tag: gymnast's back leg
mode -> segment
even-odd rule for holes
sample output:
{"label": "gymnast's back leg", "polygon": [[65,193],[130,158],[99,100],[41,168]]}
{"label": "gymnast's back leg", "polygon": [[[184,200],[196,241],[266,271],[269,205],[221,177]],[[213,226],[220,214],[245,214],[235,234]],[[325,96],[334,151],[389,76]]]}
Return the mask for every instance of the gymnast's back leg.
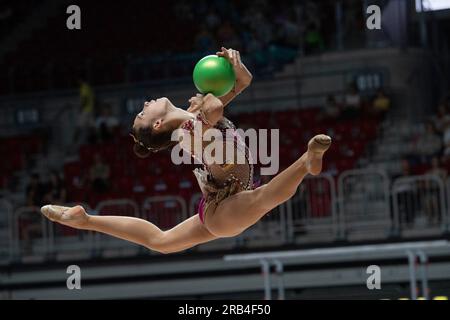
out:
{"label": "gymnast's back leg", "polygon": [[318,175],[322,169],[322,160],[325,153],[331,145],[331,138],[325,135],[317,135],[310,140],[308,144],[308,150],[299,159],[286,169],[273,178],[270,182],[254,190],[244,191],[231,196],[219,203],[218,206],[211,210],[207,210],[205,217],[205,224],[211,233],[219,237],[228,237],[237,235],[260,220],[262,217],[274,208],[288,200],[295,194],[298,187],[307,174]]}

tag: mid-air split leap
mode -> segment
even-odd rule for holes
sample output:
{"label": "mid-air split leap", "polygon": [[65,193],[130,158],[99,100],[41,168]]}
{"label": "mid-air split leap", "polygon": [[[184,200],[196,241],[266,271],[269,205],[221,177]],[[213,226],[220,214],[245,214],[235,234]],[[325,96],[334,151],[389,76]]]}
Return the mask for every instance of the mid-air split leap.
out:
{"label": "mid-air split leap", "polygon": [[[233,134],[234,125],[227,119],[223,117],[224,108],[251,83],[252,76],[241,60],[239,52],[235,50],[222,48],[217,54],[229,60],[233,65],[236,75],[236,83],[234,89],[224,96],[218,98],[210,94],[204,95],[197,95],[189,100],[191,106],[186,110],[176,107],[165,97],[145,103],[142,110],[135,118],[131,134],[134,141],[134,151],[138,157],[146,157],[155,152],[172,147],[179,142],[171,140],[172,132],[178,129],[183,129],[184,134],[193,135],[200,126],[203,133],[210,128],[221,130],[225,143],[232,144],[237,154],[241,153],[247,161],[243,163],[220,164],[209,161],[203,161],[203,168],[194,171],[203,195],[196,213],[192,216],[169,230],[162,230],[150,222],[139,218],[122,216],[105,216],[89,215],[82,206],[66,207],[54,205],[46,205],[41,208],[42,214],[52,221],[77,229],[97,231],[141,245],[149,249],[163,253],[170,253],[184,250],[219,238],[236,236],[256,223],[274,208],[291,198],[306,175],[318,175],[322,169],[322,161],[324,154],[331,145],[331,137],[324,135],[317,135],[309,141],[307,151],[296,161],[266,184],[256,187],[253,183],[253,168],[248,149],[243,141]],[[193,147],[185,144],[183,148],[194,156]],[[206,141],[202,147],[207,147]]]}

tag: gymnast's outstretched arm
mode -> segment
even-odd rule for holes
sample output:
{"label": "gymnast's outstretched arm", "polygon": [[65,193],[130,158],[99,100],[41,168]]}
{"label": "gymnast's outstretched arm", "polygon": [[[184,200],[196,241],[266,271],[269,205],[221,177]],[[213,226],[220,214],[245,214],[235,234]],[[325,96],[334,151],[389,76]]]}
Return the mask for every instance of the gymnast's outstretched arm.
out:
{"label": "gymnast's outstretched arm", "polygon": [[228,104],[238,95],[250,85],[253,77],[251,73],[242,62],[239,51],[232,49],[227,49],[222,46],[221,51],[217,52],[217,55],[226,58],[233,66],[235,73],[236,77],[236,81],[235,86],[231,92],[219,98],[222,102],[225,107]]}
{"label": "gymnast's outstretched arm", "polygon": [[242,62],[239,51],[222,47],[221,51],[217,52],[217,55],[225,58],[232,64],[236,77],[235,85],[229,93],[221,97],[215,97],[210,94],[204,95],[199,94],[189,99],[190,106],[188,107],[187,111],[194,113],[200,111],[204,112],[206,117],[212,126],[219,120],[222,118],[224,107],[229,104],[232,100],[251,84],[253,77],[250,72]]}
{"label": "gymnast's outstretched arm", "polygon": [[166,254],[184,250],[200,244],[216,239],[206,228],[201,222],[197,214],[193,216],[165,232],[153,224],[145,220],[133,217],[123,216],[102,216],[88,215],[82,206],[67,207],[48,205],[41,208],[42,213],[51,220],[77,229],[95,231],[100,232],[125,240],[138,244],[155,251]]}

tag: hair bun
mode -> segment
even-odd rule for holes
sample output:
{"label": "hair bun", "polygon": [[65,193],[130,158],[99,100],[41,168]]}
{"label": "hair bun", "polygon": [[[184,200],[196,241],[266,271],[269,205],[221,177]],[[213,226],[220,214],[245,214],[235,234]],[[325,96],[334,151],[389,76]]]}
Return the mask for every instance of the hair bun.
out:
{"label": "hair bun", "polygon": [[146,158],[150,155],[151,151],[150,151],[146,148],[142,146],[138,143],[135,143],[133,147],[133,150],[136,156],[137,156],[140,158]]}

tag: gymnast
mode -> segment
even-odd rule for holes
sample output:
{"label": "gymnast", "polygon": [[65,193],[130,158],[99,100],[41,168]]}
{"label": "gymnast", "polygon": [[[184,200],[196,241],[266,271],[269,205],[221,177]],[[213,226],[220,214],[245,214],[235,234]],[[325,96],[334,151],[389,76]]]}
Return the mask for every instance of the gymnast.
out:
{"label": "gymnast", "polygon": [[[161,98],[144,103],[142,111],[137,114],[134,121],[131,135],[134,142],[134,153],[140,158],[149,157],[151,153],[180,146],[192,156],[196,156],[192,143],[183,143],[184,139],[173,141],[172,136],[173,131],[182,131],[182,135],[195,135],[200,130],[203,134],[209,129],[217,129],[222,133],[225,144],[233,146],[236,155],[235,160],[240,155],[244,157],[245,162],[216,163],[210,159],[199,159],[202,163],[202,168],[194,170],[203,196],[194,215],[168,230],[162,230],[150,222],[136,217],[119,216],[89,215],[81,205],[69,207],[53,205],[46,205],[41,208],[42,214],[52,221],[77,229],[94,231],[103,233],[141,245],[149,249],[165,254],[182,251],[200,244],[220,238],[237,236],[256,223],[274,208],[291,198],[306,175],[317,175],[321,173],[323,156],[331,144],[331,137],[322,134],[314,136],[308,143],[307,151],[286,169],[275,176],[267,183],[257,187],[253,184],[253,166],[249,149],[238,135],[233,134],[234,125],[223,116],[224,108],[252,82],[252,75],[242,62],[239,51],[223,48],[217,54],[231,62],[236,74],[236,81],[234,89],[223,97],[216,97],[210,94],[204,95],[197,94],[189,100],[191,106],[186,110],[176,107],[166,98]],[[204,141],[200,146],[204,150],[210,142]]]}

